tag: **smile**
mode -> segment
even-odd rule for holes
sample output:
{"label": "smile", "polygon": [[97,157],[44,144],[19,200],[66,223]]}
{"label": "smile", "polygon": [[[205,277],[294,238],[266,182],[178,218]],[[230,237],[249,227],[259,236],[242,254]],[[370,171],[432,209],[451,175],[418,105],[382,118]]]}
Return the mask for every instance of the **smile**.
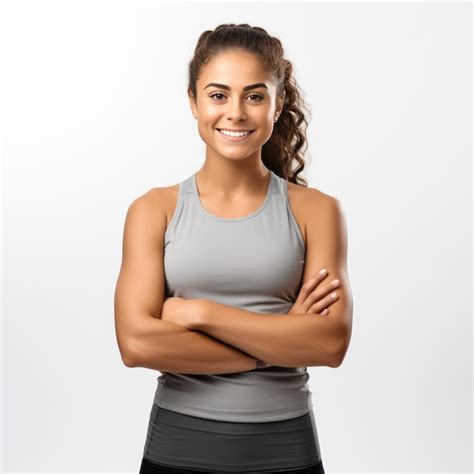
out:
{"label": "smile", "polygon": [[227,140],[234,141],[242,141],[244,140],[254,132],[254,130],[244,130],[237,132],[231,131],[224,129],[217,129],[220,135],[227,139]]}

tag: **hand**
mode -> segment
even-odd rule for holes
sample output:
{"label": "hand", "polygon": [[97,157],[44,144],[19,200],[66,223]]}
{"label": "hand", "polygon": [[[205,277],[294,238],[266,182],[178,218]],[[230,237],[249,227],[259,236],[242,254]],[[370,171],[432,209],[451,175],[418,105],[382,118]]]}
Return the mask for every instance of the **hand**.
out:
{"label": "hand", "polygon": [[328,315],[329,311],[328,307],[337,300],[337,293],[335,298],[330,296],[334,289],[340,286],[339,280],[335,283],[331,282],[322,285],[322,282],[328,275],[327,271],[321,275],[321,272],[317,273],[313,278],[309,280],[302,286],[295,302],[288,313],[289,314],[298,313]]}
{"label": "hand", "polygon": [[[338,299],[336,294],[336,298],[332,298],[329,293],[332,293],[335,288],[339,287],[340,282],[334,283],[330,282],[321,288],[316,289],[327,276],[327,272],[323,273],[318,273],[304,285],[300,289],[297,299],[287,314],[302,313],[307,314],[318,313],[321,315],[326,315],[330,313],[328,307]],[[264,368],[273,366],[264,362]]]}

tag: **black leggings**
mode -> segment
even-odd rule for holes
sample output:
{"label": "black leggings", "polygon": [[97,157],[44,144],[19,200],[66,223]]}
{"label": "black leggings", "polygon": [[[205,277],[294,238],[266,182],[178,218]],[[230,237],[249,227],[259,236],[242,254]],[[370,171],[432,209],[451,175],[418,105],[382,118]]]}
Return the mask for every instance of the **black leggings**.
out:
{"label": "black leggings", "polygon": [[[167,473],[184,474],[200,474],[212,472],[216,474],[226,472],[224,471],[215,471],[195,470],[183,469],[175,467],[172,467],[150,461],[143,457],[140,469],[139,474],[163,474]],[[277,471],[283,473],[302,474],[325,474],[325,472],[321,460],[313,466],[306,467],[299,469],[293,470]],[[248,473],[246,474],[267,473],[276,472],[276,471],[241,471]]]}
{"label": "black leggings", "polygon": [[141,474],[154,473],[256,473],[260,472],[270,474],[280,472],[300,474],[324,474],[315,424],[312,411],[295,418],[270,422],[238,423],[205,419],[175,412],[153,404],[150,415],[146,441],[142,456]]}

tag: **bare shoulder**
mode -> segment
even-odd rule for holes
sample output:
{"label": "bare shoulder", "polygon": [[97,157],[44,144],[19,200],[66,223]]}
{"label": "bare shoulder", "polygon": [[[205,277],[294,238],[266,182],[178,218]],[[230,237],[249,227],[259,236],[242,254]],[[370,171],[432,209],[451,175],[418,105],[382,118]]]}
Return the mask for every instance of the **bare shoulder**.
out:
{"label": "bare shoulder", "polygon": [[306,187],[290,182],[288,184],[288,191],[289,199],[294,198],[296,205],[305,206],[305,204],[311,203],[311,206],[306,206],[314,209],[314,206],[334,205],[338,199],[330,194],[325,193],[319,189],[310,186]]}
{"label": "bare shoulder", "polygon": [[166,227],[167,227],[176,206],[179,189],[179,183],[173,185],[162,187],[156,187],[152,188],[140,197],[148,201],[151,211],[160,216],[165,217]]}
{"label": "bare shoulder", "polygon": [[329,213],[334,212],[340,207],[340,203],[337,198],[318,189],[313,187],[305,187],[288,181],[288,198],[292,211],[304,237],[305,244],[308,242],[307,236],[309,228],[314,228],[322,224],[323,220],[321,218]]}

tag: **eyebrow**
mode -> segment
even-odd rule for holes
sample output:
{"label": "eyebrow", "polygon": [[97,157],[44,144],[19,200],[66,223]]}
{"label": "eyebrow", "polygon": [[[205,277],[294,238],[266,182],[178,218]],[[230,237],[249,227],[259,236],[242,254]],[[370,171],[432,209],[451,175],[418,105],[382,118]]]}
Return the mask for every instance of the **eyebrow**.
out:
{"label": "eyebrow", "polygon": [[[245,91],[262,87],[268,89],[267,85],[263,83],[254,83],[256,84],[251,84],[244,87],[242,91]],[[231,89],[228,85],[216,83],[210,83],[203,88],[205,89],[209,87],[214,87],[222,89],[229,90]]]}

